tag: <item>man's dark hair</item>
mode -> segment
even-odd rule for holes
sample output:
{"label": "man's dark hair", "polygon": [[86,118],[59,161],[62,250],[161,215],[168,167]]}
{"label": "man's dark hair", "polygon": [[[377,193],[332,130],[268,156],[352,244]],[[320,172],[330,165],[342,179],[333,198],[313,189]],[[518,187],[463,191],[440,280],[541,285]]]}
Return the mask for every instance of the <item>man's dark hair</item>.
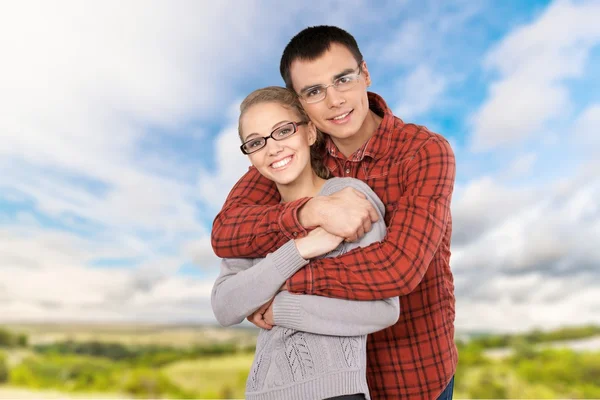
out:
{"label": "man's dark hair", "polygon": [[322,25],[306,28],[294,36],[285,48],[280,61],[280,72],[287,88],[293,90],[293,86],[291,76],[290,69],[293,62],[298,59],[308,61],[314,60],[321,56],[330,49],[332,43],[336,43],[345,46],[352,54],[358,63],[362,62],[363,58],[356,41],[352,35],[339,27]]}

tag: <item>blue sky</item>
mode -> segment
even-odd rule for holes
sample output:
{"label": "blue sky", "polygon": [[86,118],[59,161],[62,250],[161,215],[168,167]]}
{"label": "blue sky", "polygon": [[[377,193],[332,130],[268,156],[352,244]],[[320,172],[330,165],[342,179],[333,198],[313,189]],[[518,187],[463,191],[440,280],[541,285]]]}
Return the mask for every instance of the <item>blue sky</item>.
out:
{"label": "blue sky", "polygon": [[382,95],[400,119],[425,125],[450,139],[457,157],[458,174],[452,209],[454,224],[452,267],[455,274],[458,330],[516,330],[600,321],[600,206],[600,165],[596,159],[600,151],[600,3],[596,1],[394,1],[379,2],[326,0],[284,5],[274,1],[229,1],[206,3],[192,1],[16,2],[0,4],[0,46],[3,60],[0,72],[0,247],[0,320],[42,320],[200,322],[214,323],[208,296],[219,267],[209,243],[210,226],[227,193],[248,166],[236,137],[237,107],[247,93],[262,86],[282,84],[277,65],[284,46],[295,33],[308,25],[329,24],[342,26],[356,37],[373,78],[372,90]]}

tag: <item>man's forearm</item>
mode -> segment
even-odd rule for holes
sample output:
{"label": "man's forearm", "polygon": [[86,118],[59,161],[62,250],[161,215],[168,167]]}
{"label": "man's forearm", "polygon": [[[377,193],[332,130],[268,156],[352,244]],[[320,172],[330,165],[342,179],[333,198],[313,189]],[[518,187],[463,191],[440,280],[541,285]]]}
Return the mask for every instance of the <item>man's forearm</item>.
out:
{"label": "man's forearm", "polygon": [[320,199],[317,196],[316,198],[312,198],[299,208],[297,213],[299,222],[304,228],[308,228],[320,226],[321,222],[319,218],[318,208],[318,204]]}
{"label": "man's forearm", "polygon": [[222,258],[251,257],[255,258],[262,257],[283,245],[287,240],[302,236],[304,229],[297,219],[297,209],[303,205],[309,199],[301,199],[293,202],[281,203],[277,190],[273,183],[260,175],[256,170],[252,169],[242,177],[232,190],[228,197],[222,210],[214,220],[211,237],[211,244],[216,255]]}
{"label": "man's forearm", "polygon": [[455,166],[454,155],[447,141],[429,140],[408,166],[405,173],[398,173],[398,176],[405,176],[406,189],[398,199],[388,225],[387,235],[383,241],[338,257],[315,260],[308,266],[297,272],[287,283],[289,292],[294,293],[311,294],[353,300],[376,300],[406,295],[410,293],[418,286],[435,256],[441,250],[440,257],[445,257],[449,252],[451,221],[450,207],[455,175]]}

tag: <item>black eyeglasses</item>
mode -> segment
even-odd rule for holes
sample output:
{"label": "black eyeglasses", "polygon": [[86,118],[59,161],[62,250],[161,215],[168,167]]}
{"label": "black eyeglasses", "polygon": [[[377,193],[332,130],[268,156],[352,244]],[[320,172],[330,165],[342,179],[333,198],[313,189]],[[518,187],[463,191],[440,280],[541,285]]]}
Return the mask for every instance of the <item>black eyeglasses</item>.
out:
{"label": "black eyeglasses", "polygon": [[271,138],[277,141],[283,140],[288,138],[298,131],[298,126],[307,124],[309,122],[303,121],[299,122],[290,122],[280,126],[272,131],[271,134],[265,137],[256,137],[249,140],[244,143],[240,146],[241,151],[246,155],[251,154],[260,150],[265,147],[268,139]]}

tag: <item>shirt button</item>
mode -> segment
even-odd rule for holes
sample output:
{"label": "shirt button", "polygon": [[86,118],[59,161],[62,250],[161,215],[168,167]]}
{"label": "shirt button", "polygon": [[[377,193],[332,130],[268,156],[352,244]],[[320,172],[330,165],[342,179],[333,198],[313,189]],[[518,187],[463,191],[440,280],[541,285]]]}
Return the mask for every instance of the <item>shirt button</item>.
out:
{"label": "shirt button", "polygon": [[349,174],[350,173],[350,169],[346,169],[345,173],[346,171],[346,174]]}
{"label": "shirt button", "polygon": [[297,232],[293,232],[293,236],[295,237],[299,234]]}

